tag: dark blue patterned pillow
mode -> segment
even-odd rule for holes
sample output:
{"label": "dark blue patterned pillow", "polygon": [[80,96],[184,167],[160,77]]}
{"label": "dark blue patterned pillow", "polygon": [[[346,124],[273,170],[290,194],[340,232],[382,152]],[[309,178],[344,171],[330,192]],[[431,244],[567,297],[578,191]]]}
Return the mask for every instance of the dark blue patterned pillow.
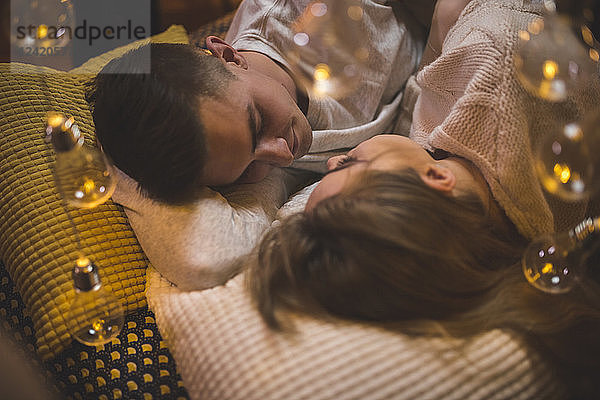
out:
{"label": "dark blue patterned pillow", "polygon": [[125,398],[148,399],[189,399],[187,392],[176,369],[175,363],[165,343],[162,339],[154,319],[154,314],[146,308],[126,317],[124,328],[118,337],[120,344],[109,343],[98,348],[86,346],[76,342],[50,361],[44,363],[39,360],[36,352],[32,321],[25,311],[23,302],[5,268],[0,263],[0,319],[2,327],[23,350],[35,370],[42,371],[50,391],[58,392],[59,398],[76,399],[112,399]]}

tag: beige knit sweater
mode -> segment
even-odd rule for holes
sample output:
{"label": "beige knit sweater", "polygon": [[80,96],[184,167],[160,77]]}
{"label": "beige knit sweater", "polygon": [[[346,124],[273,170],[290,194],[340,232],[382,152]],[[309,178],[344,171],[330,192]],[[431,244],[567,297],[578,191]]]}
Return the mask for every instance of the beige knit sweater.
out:
{"label": "beige knit sweater", "polygon": [[[545,232],[569,229],[583,217],[584,207],[582,203],[564,203],[544,193],[535,174],[531,147],[559,123],[569,122],[579,117],[591,101],[578,98],[559,104],[542,101],[528,94],[516,79],[513,57],[519,30],[524,29],[541,11],[540,2],[516,0],[473,0],[465,9],[456,24],[449,32],[444,42],[441,56],[419,72],[416,79],[422,90],[415,107],[410,137],[428,149],[441,149],[472,161],[482,172],[495,199],[524,236],[530,238]],[[599,91],[595,90],[596,99],[600,98]]]}

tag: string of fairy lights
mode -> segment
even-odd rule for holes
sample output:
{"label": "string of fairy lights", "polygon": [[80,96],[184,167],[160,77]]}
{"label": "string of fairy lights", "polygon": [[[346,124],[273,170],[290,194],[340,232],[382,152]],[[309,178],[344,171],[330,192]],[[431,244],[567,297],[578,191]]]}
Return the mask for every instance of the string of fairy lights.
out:
{"label": "string of fairy lights", "polygon": [[[556,2],[547,0],[543,2],[545,13],[530,23],[527,28],[519,32],[519,43],[514,56],[514,63],[518,80],[525,89],[535,96],[545,101],[560,103],[591,86],[597,85],[600,78],[598,43],[591,28],[598,25],[596,20],[598,1]],[[597,139],[600,134],[600,108],[589,110],[580,119],[557,125],[546,135],[534,149],[535,169],[541,184],[546,191],[562,200],[571,202],[585,200],[594,195],[598,185]],[[564,293],[570,291],[585,274],[586,266],[582,255],[585,245],[595,239],[600,228],[600,218],[587,218],[570,231],[543,235],[532,241],[523,255],[522,264],[525,277],[534,287],[549,293]],[[559,6],[565,9],[560,13]]]}

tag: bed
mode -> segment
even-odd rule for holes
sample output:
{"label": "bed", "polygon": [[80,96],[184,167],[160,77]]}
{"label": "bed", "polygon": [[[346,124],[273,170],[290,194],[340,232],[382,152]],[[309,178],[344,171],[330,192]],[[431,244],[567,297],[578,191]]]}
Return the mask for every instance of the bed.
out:
{"label": "bed", "polygon": [[[253,307],[244,287],[244,274],[209,289],[186,291],[174,286],[153,268],[123,207],[111,201],[90,212],[71,210],[89,254],[100,264],[103,279],[126,306],[127,320],[118,340],[95,349],[71,342],[62,314],[72,287],[69,276],[75,245],[65,212],[51,177],[52,152],[39,135],[44,106],[39,83],[26,65],[18,68],[16,76],[4,68],[2,82],[0,156],[0,278],[0,314],[5,330],[23,349],[59,397],[111,399],[115,398],[270,399],[385,399],[389,398],[500,399],[559,398],[565,393],[539,355],[525,346],[522,338],[510,332],[495,330],[469,340],[442,338],[416,338],[370,325],[336,320],[321,321],[302,315],[293,316],[297,334],[278,334],[268,329]],[[48,79],[56,106],[78,119],[88,145],[94,145],[93,129],[82,91],[73,89],[82,83],[70,76]],[[172,27],[158,40],[193,43],[201,47],[206,34],[223,35],[231,16],[224,17],[190,36],[180,27]],[[301,210],[311,187],[292,196],[273,218],[277,220]],[[78,72],[92,74],[95,69],[89,65]],[[243,204],[249,196],[237,196]]]}

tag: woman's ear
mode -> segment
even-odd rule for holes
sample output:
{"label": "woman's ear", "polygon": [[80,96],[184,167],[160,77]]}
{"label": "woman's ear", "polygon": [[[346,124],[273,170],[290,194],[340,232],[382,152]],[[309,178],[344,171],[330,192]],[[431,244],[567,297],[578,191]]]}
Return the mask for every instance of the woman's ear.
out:
{"label": "woman's ear", "polygon": [[456,185],[456,176],[449,168],[435,164],[429,164],[424,171],[420,175],[425,184],[435,190],[448,194],[450,194]]}
{"label": "woman's ear", "polygon": [[244,69],[248,69],[248,63],[244,56],[242,55],[235,49],[229,44],[221,39],[215,36],[208,36],[206,39],[206,45],[207,47],[213,55],[223,60],[227,63],[233,63],[238,66]]}

